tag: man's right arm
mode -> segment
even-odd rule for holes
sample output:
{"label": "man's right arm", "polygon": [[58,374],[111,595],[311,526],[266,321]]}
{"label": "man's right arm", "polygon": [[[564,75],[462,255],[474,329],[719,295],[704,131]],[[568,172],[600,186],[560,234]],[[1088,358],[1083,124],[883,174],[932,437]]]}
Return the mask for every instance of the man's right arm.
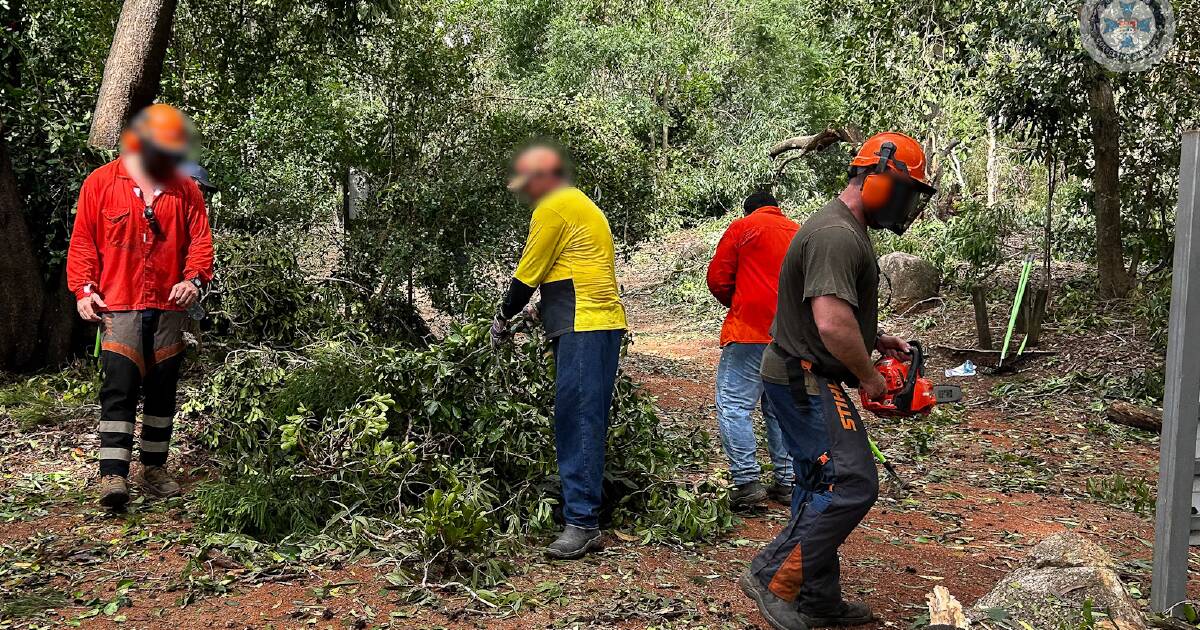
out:
{"label": "man's right arm", "polygon": [[99,210],[97,201],[90,182],[86,181],[81,189],[75,220],[68,248],[66,270],[68,289],[74,292],[77,299],[77,309],[81,317],[88,321],[97,321],[99,318],[95,311],[96,305],[102,308],[106,306],[98,293],[99,263],[99,249],[96,240],[96,223]]}
{"label": "man's right arm", "polygon": [[732,306],[732,300],[735,292],[738,261],[738,246],[739,234],[735,223],[724,233],[718,244],[713,258],[708,267],[706,275],[706,282],[711,294],[723,305],[728,308]]}
{"label": "man's right arm", "polygon": [[804,298],[810,301],[814,320],[822,342],[828,351],[860,381],[860,388],[871,400],[882,396],[886,389],[882,376],[874,369],[869,350],[864,342],[855,312],[859,307],[857,285],[862,265],[874,262],[860,260],[857,235],[848,229],[837,227],[826,227],[811,234],[803,244]]}
{"label": "man's right arm", "polygon": [[821,339],[827,350],[856,376],[860,382],[860,386],[871,400],[881,395],[886,388],[883,378],[875,368],[868,350],[865,346],[859,326],[852,308],[848,302],[833,295],[824,295],[812,298],[811,303],[813,315]]}
{"label": "man's right arm", "polygon": [[524,250],[505,297],[500,306],[498,316],[507,321],[521,311],[528,302],[534,291],[542,282],[566,246],[566,224],[557,212],[547,209],[536,209],[531,220],[529,232]]}

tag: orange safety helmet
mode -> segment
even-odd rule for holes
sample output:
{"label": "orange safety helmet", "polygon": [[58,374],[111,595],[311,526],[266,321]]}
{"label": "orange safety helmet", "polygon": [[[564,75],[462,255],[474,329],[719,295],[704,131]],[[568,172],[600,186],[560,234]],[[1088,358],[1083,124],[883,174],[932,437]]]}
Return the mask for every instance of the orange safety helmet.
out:
{"label": "orange safety helmet", "polygon": [[193,136],[192,126],[184,114],[174,107],[166,104],[158,103],[142,109],[132,120],[122,135],[122,148],[128,151],[138,152],[147,146],[161,152],[177,157],[182,157],[190,150]]}
{"label": "orange safety helmet", "polygon": [[850,163],[851,176],[867,171],[867,175],[862,186],[863,203],[872,227],[889,229],[901,235],[924,209],[924,202],[936,192],[936,188],[929,183],[926,172],[927,166],[925,153],[919,142],[904,134],[896,132],[884,132],[873,136],[865,142]]}

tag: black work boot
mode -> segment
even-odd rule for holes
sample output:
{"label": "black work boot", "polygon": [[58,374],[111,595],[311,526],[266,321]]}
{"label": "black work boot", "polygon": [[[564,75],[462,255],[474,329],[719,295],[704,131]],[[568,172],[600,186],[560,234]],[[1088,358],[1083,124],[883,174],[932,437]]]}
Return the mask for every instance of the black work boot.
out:
{"label": "black work boot", "polygon": [[768,496],[773,500],[779,503],[790,505],[792,500],[793,490],[793,485],[776,481],[768,490]]}
{"label": "black work boot", "polygon": [[808,630],[806,619],[799,611],[794,603],[781,599],[769,591],[752,573],[748,571],[739,578],[739,586],[744,593],[756,602],[758,609],[762,615],[775,630]]}
{"label": "black work boot", "polygon": [[546,553],[550,558],[564,560],[572,560],[581,558],[588,553],[602,549],[601,532],[598,528],[583,528],[567,524],[563,531],[553,543],[546,549]]}
{"label": "black work boot", "polygon": [[768,494],[766,489],[759,481],[755,481],[735,486],[730,495],[730,499],[731,503],[734,508],[746,508],[761,504],[766,500]]}
{"label": "black work boot", "polygon": [[844,601],[829,607],[816,607],[801,605],[797,608],[806,618],[810,627],[827,627],[856,626],[869,623],[874,620],[873,612],[865,603]]}

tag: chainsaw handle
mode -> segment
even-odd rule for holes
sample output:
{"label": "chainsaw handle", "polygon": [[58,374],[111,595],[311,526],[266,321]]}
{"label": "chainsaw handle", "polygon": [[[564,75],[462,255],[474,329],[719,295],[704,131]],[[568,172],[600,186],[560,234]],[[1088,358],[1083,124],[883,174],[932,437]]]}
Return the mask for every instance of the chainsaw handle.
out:
{"label": "chainsaw handle", "polygon": [[900,409],[907,409],[911,407],[916,383],[923,373],[924,363],[924,355],[923,348],[920,342],[916,340],[909,340],[910,357],[908,373],[903,388],[894,397],[896,407]]}

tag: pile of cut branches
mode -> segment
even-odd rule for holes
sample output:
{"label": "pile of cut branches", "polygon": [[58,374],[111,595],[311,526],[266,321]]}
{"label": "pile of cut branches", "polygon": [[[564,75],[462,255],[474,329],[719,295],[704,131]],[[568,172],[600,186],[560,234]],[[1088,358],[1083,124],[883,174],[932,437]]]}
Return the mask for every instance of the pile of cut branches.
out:
{"label": "pile of cut branches", "polygon": [[[553,432],[554,360],[542,335],[532,332],[499,349],[490,348],[487,317],[478,316],[470,323],[455,326],[441,341],[422,349],[377,345],[360,336],[349,334],[295,351],[249,349],[233,352],[190,398],[184,410],[199,420],[193,429],[214,458],[218,473],[193,494],[205,527],[244,534],[266,541],[283,541],[318,533],[337,535],[411,560],[439,558],[447,568],[465,567],[505,545],[519,544],[527,534],[552,529],[560,503]],[[605,520],[646,540],[682,543],[711,539],[733,525],[725,486],[698,472],[708,436],[670,437],[662,432],[653,402],[623,374],[618,379],[609,429]]]}

